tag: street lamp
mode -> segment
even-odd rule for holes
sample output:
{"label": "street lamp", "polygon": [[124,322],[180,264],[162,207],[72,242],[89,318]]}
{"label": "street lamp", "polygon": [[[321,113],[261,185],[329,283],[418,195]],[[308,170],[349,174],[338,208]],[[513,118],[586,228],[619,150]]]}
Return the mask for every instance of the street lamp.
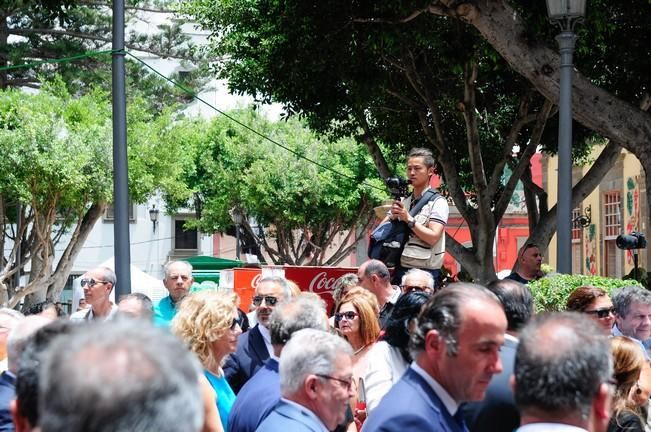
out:
{"label": "street lamp", "polygon": [[238,207],[234,207],[228,212],[232,220],[236,227],[236,257],[239,261],[241,256],[240,247],[240,228],[243,222],[244,217]]}
{"label": "street lamp", "polygon": [[155,232],[158,221],[159,213],[159,209],[157,209],[152,203],[152,208],[149,209],[149,213],[150,219],[153,225],[153,232]]}
{"label": "street lamp", "polygon": [[577,37],[573,31],[576,23],[582,21],[585,11],[585,0],[547,0],[548,15],[551,21],[556,23],[561,28],[561,33],[556,37],[560,51],[560,87],[559,104],[558,167],[557,235],[557,269],[559,273],[571,274],[572,270],[571,241],[571,227],[572,221],[571,212],[572,170],[572,118],[571,103],[573,54]]}

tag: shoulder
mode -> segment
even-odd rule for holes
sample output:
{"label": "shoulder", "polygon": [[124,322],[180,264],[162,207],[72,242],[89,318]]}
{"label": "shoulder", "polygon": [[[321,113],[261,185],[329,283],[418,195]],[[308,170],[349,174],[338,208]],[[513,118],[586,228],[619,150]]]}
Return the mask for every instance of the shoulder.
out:
{"label": "shoulder", "polygon": [[90,309],[82,309],[71,314],[69,319],[73,321],[85,320],[90,312]]}

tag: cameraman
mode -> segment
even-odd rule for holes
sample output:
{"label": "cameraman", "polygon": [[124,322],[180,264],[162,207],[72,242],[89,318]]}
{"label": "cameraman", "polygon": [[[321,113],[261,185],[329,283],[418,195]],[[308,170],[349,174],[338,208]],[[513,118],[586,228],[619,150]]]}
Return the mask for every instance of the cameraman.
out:
{"label": "cameraman", "polygon": [[404,274],[411,268],[418,268],[431,273],[434,279],[436,289],[440,283],[440,276],[445,250],[445,226],[447,222],[449,213],[449,207],[445,198],[437,194],[425,205],[417,215],[411,216],[409,212],[430,188],[430,181],[434,171],[435,161],[430,150],[423,148],[414,148],[409,152],[407,164],[407,176],[414,191],[402,201],[395,200],[391,208],[390,215],[382,222],[386,222],[389,218],[406,222],[411,230],[409,238],[401,256],[400,265],[396,267],[393,279],[394,283],[399,284]]}

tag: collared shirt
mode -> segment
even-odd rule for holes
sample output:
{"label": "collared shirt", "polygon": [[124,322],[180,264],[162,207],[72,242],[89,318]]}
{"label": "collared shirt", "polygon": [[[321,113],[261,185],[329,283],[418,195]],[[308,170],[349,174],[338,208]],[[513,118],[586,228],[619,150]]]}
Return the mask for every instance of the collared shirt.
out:
{"label": "collared shirt", "polygon": [[519,343],[519,339],[516,337],[508,333],[505,333],[505,341],[508,340],[512,342]]}
{"label": "collared shirt", "polygon": [[274,353],[273,347],[271,343],[270,334],[269,330],[264,326],[262,324],[258,324],[258,328],[261,334],[268,352],[271,357]]}
{"label": "collared shirt", "polygon": [[613,336],[622,336],[626,337],[635,342],[639,345],[643,353],[646,360],[651,360],[651,357],[648,352],[642,341],[639,340],[629,336],[624,335],[618,328],[616,324],[612,326],[612,331],[611,331]]}
{"label": "collared shirt", "polygon": [[557,423],[551,423],[542,422],[538,423],[532,423],[522,426],[515,431],[518,432],[543,432],[554,431],[577,432],[588,432],[586,429],[571,425],[567,424]]}
{"label": "collared shirt", "polygon": [[444,405],[451,416],[455,415],[459,407],[459,405],[449,394],[442,386],[414,361],[410,366],[410,367],[428,383],[432,389],[441,400]]}
{"label": "collared shirt", "polygon": [[[80,321],[95,320],[99,318],[96,318],[92,307],[87,309],[81,310],[74,313],[70,316],[70,321]],[[107,316],[101,319],[111,320],[118,311],[117,305],[111,303],[111,308]]]}
{"label": "collared shirt", "polygon": [[281,398],[282,401],[288,404],[293,406],[309,417],[313,418],[317,424],[321,426],[322,432],[329,432],[328,428],[324,424],[319,417],[306,407],[295,402],[284,398]]}
{"label": "collared shirt", "polygon": [[172,320],[177,313],[176,304],[169,295],[160,300],[154,307],[154,325],[159,326],[165,327],[170,325]]}

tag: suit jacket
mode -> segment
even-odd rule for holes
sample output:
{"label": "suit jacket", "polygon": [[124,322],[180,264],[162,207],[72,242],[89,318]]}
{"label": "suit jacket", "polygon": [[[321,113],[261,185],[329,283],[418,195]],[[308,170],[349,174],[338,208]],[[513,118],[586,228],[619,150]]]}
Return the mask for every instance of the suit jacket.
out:
{"label": "suit jacket", "polygon": [[516,341],[507,338],[500,352],[500,357],[504,370],[499,374],[494,376],[486,392],[486,396],[482,401],[468,404],[464,408],[465,419],[471,432],[511,432],[520,426],[520,417],[519,412],[515,405],[512,389],[509,381],[514,369],[515,356],[518,344]]}
{"label": "suit jacket", "polygon": [[293,405],[287,403],[281,400],[278,403],[267,417],[256,430],[258,432],[276,432],[280,431],[293,432],[323,432],[325,426],[317,421],[313,416],[308,414],[307,408],[301,409]]}
{"label": "suit jacket", "polygon": [[236,395],[242,387],[264,363],[269,357],[269,353],[259,329],[258,324],[250,330],[244,333],[239,336],[236,351],[228,357],[223,368],[226,378]]}
{"label": "suit jacket", "polygon": [[11,402],[15,397],[15,377],[6,371],[4,371],[0,376],[0,431],[14,431],[14,427],[9,407]]}
{"label": "suit jacket", "polygon": [[440,399],[428,383],[416,372],[410,367],[400,379],[385,396],[363,425],[362,432],[461,432],[467,431],[462,422],[454,419],[447,410]]}
{"label": "suit jacket", "polygon": [[243,386],[239,393],[231,410],[228,421],[228,430],[236,432],[254,432],[264,419],[268,416],[280,399],[281,395],[280,390],[279,365],[278,361],[270,357],[262,368]]}

